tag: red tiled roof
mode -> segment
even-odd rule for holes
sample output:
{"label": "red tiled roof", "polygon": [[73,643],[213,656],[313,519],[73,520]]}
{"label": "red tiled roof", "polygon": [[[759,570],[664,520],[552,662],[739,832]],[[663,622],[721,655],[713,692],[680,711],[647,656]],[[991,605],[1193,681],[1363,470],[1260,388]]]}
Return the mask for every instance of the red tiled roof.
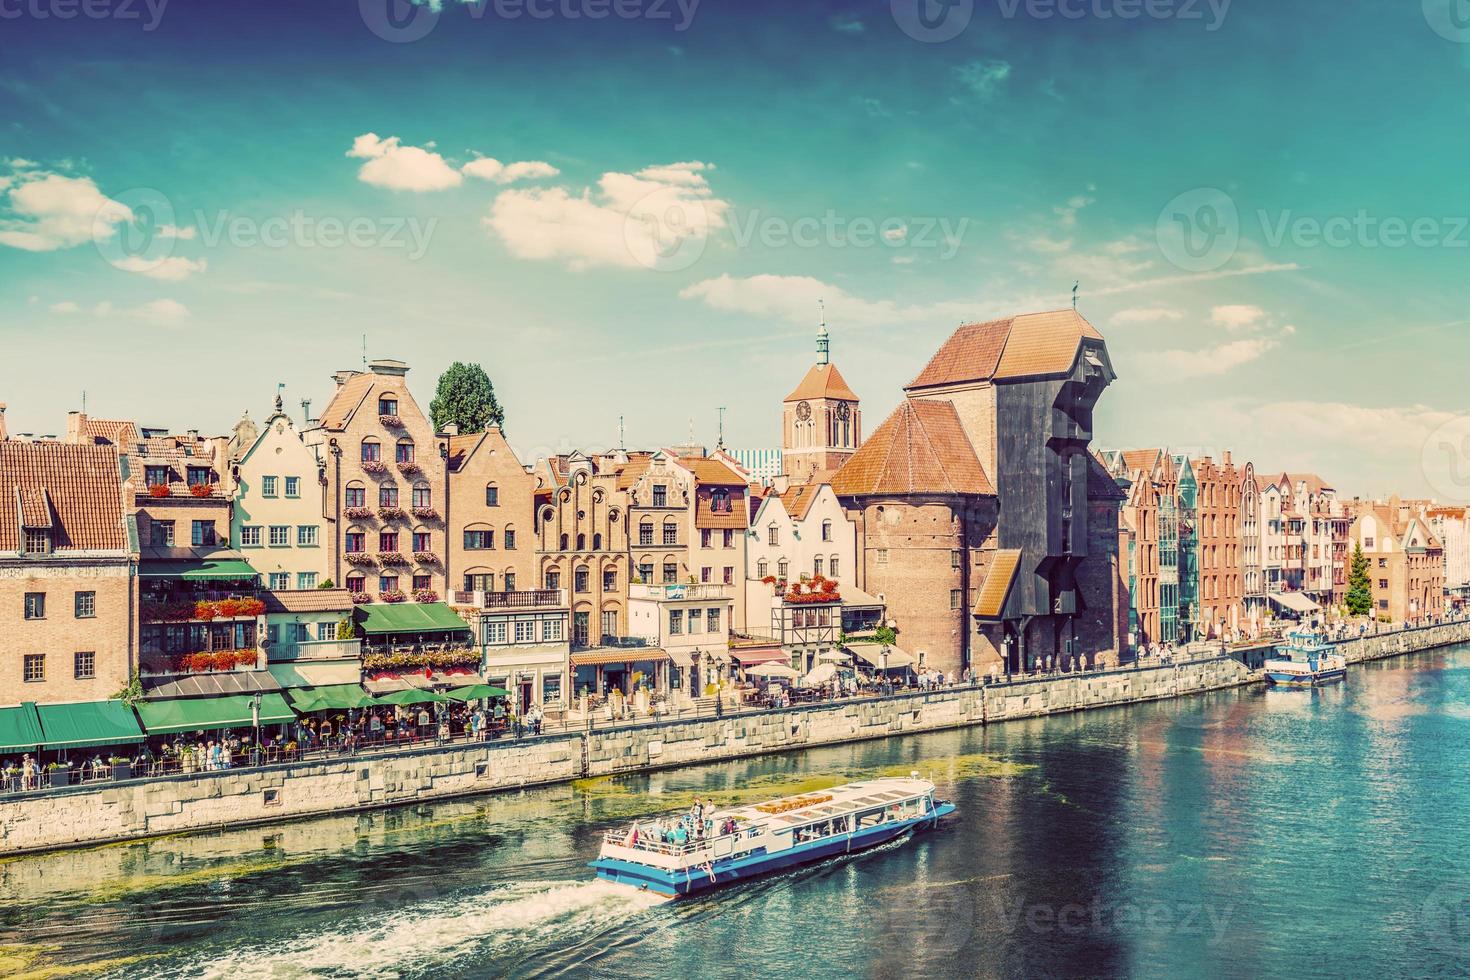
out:
{"label": "red tiled roof", "polygon": [[1020,549],[998,549],[993,555],[983,584],[977,597],[973,614],[985,620],[1000,620],[1023,554]]}
{"label": "red tiled roof", "polygon": [[832,488],[840,496],[875,494],[920,494],[925,493],[994,495],[994,489],[964,431],[954,405],[946,400],[904,400],[832,478]]}
{"label": "red tiled roof", "polygon": [[694,474],[697,483],[703,485],[728,486],[746,486],[746,479],[722,461],[717,459],[706,457],[677,457],[674,461]]}
{"label": "red tiled roof", "polygon": [[118,450],[113,446],[57,443],[25,443],[0,441],[0,551],[16,551],[20,549],[22,523],[44,518],[53,531],[52,546],[55,551],[84,550],[128,551],[129,543],[124,517]]}
{"label": "red tiled roof", "polygon": [[788,402],[801,400],[826,398],[837,400],[854,401],[858,398],[833,363],[813,365],[798,385],[783,401]]}
{"label": "red tiled roof", "polygon": [[785,493],[779,495],[783,505],[788,514],[795,520],[803,520],[809,512],[811,507],[823,484],[808,483],[790,485]]}
{"label": "red tiled roof", "polygon": [[337,388],[329,404],[320,417],[323,428],[331,430],[341,430],[350,416],[356,411],[372,391],[377,376],[369,372],[354,374]]}
{"label": "red tiled roof", "polygon": [[126,420],[111,420],[87,417],[82,417],[78,424],[78,436],[80,442],[98,444],[109,444],[121,447],[126,447],[136,442],[138,437],[137,431],[133,422]]}
{"label": "red tiled roof", "polygon": [[486,434],[482,432],[469,434],[449,436],[448,463],[451,471],[458,471],[462,466],[468,457],[477,447]]}
{"label": "red tiled roof", "polygon": [[1043,313],[1024,314],[1008,318],[963,325],[944,343],[907,389],[914,389],[976,381],[1007,380],[1067,373],[1072,367],[1083,339],[1102,340],[1102,335],[1073,308]]}
{"label": "red tiled roof", "polygon": [[346,588],[340,588],[279,591],[267,591],[262,594],[267,613],[347,612],[355,608],[351,594]]}

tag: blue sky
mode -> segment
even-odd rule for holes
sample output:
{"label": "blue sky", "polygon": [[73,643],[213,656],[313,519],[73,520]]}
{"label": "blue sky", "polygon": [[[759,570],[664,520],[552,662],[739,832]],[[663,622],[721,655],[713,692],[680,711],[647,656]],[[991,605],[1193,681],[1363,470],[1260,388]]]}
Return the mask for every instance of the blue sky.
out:
{"label": "blue sky", "polygon": [[1120,379],[1101,404],[1098,443],[1234,451],[1265,469],[1318,469],[1345,492],[1464,494],[1463,349],[1470,323],[1470,187],[1464,179],[1470,113],[1470,0],[1376,4],[1097,0],[978,0],[925,10],[948,40],[915,40],[912,0],[854,3],[621,0],[624,14],[594,19],[599,0],[540,0],[535,18],[510,3],[467,8],[453,0],[404,22],[416,41],[380,37],[387,0],[230,4],[91,0],[94,15],[65,18],[69,0],[0,3],[0,311],[0,393],[13,431],[58,432],[85,389],[91,413],[222,432],[247,408],[259,419],[282,381],[289,400],[325,405],[331,372],[374,355],[404,358],[423,402],[450,360],[483,362],[509,412],[508,434],[524,456],[615,443],[620,413],[633,446],[713,438],[721,405],[731,446],[776,445],[780,401],[811,361],[818,298],[825,302],[837,361],[875,427],[928,356],[960,321],[1065,305],[1080,279],[1080,309],[1105,333]]}

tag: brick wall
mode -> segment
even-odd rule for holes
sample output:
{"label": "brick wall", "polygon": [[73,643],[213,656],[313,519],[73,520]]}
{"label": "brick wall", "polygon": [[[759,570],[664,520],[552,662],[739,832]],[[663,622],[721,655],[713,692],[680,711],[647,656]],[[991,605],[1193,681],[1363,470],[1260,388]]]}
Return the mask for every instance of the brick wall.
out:
{"label": "brick wall", "polygon": [[[48,703],[104,700],[127,684],[134,665],[137,628],[137,596],[129,562],[120,559],[106,563],[19,567],[0,567],[0,705],[13,705],[25,701]],[[44,653],[45,680],[26,683],[23,673],[25,656]],[[25,593],[45,593],[45,619],[25,620]],[[75,678],[75,653],[94,653],[95,676],[88,679]],[[77,618],[75,597],[78,592],[95,592],[94,617]]]}

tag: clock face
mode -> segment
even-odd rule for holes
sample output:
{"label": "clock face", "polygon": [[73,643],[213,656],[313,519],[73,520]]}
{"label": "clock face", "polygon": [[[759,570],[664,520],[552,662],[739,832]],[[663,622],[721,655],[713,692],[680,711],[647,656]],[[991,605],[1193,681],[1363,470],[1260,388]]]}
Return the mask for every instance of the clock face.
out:
{"label": "clock face", "polygon": [[797,405],[796,412],[796,416],[798,420],[805,421],[811,417],[811,408],[808,402],[802,401]]}
{"label": "clock face", "polygon": [[839,420],[846,421],[849,419],[850,411],[850,406],[846,403],[840,403],[837,408],[837,416]]}

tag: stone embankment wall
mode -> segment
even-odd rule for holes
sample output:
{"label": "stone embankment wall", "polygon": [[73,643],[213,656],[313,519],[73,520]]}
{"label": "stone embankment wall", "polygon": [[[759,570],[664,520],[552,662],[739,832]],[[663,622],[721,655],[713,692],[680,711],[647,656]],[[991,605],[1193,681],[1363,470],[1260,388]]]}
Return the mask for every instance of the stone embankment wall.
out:
{"label": "stone embankment wall", "polygon": [[[1171,698],[1250,683],[1260,679],[1231,658],[1217,657],[1161,666],[1016,681],[986,686],[800,706],[786,710],[690,720],[670,720],[480,744],[422,748],[219,773],[182,775],[147,781],[85,786],[0,800],[0,855],[84,845],[366,809],[658,768],[739,758],[755,755]],[[1354,662],[1470,640],[1470,622],[1345,642],[1340,648]]]}

